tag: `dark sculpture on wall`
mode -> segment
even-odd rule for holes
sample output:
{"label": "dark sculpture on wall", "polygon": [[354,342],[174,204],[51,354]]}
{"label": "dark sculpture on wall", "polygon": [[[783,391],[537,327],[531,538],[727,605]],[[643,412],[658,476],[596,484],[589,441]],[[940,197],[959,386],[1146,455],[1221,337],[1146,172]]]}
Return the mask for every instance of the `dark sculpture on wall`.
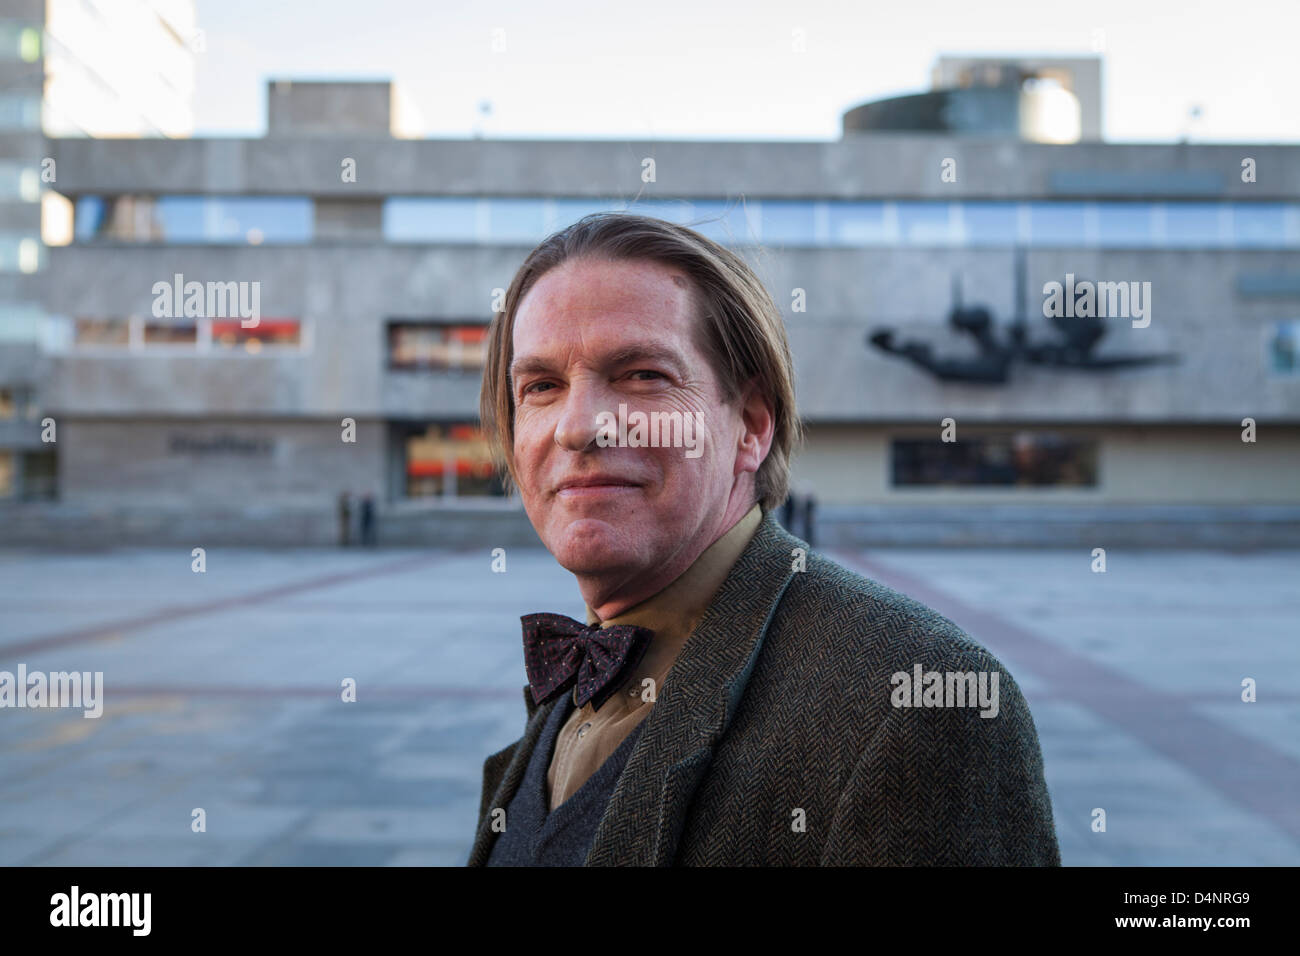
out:
{"label": "dark sculpture on wall", "polygon": [[1007,383],[1011,364],[1017,360],[1034,365],[1094,371],[1103,371],[1177,362],[1177,356],[1170,354],[1146,354],[1115,356],[1097,356],[1092,353],[1106,333],[1105,321],[1098,317],[1057,316],[1048,319],[1059,336],[1048,341],[1030,342],[1024,312],[1024,250],[1017,250],[1016,279],[1020,314],[1009,324],[1005,337],[998,334],[991,313],[984,307],[962,307],[959,279],[954,279],[954,305],[949,314],[949,323],[955,331],[972,336],[980,353],[972,358],[936,358],[929,343],[914,341],[895,342],[892,329],[878,329],[868,334],[867,342],[879,350],[905,358],[941,380],[985,384]]}

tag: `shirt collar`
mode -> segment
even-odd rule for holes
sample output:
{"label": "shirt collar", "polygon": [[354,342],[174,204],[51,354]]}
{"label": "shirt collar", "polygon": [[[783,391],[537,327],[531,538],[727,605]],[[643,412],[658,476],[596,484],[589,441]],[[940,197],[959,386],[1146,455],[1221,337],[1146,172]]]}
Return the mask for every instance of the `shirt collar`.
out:
{"label": "shirt collar", "polygon": [[[756,503],[739,521],[705,550],[687,570],[662,590],[615,617],[599,622],[602,628],[615,624],[631,624],[649,628],[656,633],[642,659],[633,672],[624,678],[622,693],[613,698],[621,702],[610,710],[611,718],[631,713],[645,703],[641,695],[645,679],[652,679],[657,695],[680,652],[719,589],[752,538],[762,519],[762,508]],[[586,611],[588,626],[600,620],[588,605]],[[585,712],[594,713],[589,702],[583,708]]]}

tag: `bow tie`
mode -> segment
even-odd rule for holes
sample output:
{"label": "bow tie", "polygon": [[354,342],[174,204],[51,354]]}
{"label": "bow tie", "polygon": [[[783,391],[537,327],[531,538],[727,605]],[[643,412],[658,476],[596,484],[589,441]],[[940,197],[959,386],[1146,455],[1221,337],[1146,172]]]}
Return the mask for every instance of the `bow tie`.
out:
{"label": "bow tie", "polygon": [[586,625],[566,616],[548,613],[537,613],[521,617],[526,669],[534,701],[540,704],[557,697],[571,686],[576,686],[575,703],[580,707],[590,700],[596,710],[615,693],[622,678],[634,668],[643,656],[655,632],[650,629],[632,625]]}

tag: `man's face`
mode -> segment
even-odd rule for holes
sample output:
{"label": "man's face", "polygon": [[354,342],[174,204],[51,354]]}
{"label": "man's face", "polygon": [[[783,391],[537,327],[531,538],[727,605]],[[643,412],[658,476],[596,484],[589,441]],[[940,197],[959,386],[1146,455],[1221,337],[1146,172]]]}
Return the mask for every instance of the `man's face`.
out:
{"label": "man's face", "polygon": [[[578,258],[549,271],[532,287],[519,306],[514,324],[511,386],[516,409],[513,450],[520,494],[531,523],[558,562],[573,573],[625,580],[671,565],[675,556],[699,552],[716,538],[735,482],[738,446],[744,428],[738,406],[724,405],[715,375],[694,340],[696,317],[688,280],[672,268],[652,261],[611,262]],[[674,412],[703,424],[698,457],[687,457],[687,447],[599,446],[599,413],[618,417],[620,403],[631,413]],[[572,481],[600,482],[580,488]]]}

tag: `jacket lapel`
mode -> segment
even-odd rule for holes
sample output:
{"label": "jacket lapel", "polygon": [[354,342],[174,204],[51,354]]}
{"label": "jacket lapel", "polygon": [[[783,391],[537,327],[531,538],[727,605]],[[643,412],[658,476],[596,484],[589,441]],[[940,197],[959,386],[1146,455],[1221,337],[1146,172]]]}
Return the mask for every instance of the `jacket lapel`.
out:
{"label": "jacket lapel", "polygon": [[[783,530],[769,511],[764,513],[761,523],[674,663],[597,829],[586,865],[672,865],[690,801],[712,760],[714,748],[730,724],[759,655],[767,626],[793,576],[791,550],[804,544]],[[520,746],[510,769],[514,771],[525,748]]]}
{"label": "jacket lapel", "polygon": [[530,759],[549,715],[562,698],[539,706],[534,703],[529,685],[524,685],[523,691],[528,717],[523,737],[513,747],[513,753],[498,781],[494,786],[491,778],[495,772],[500,773],[499,765],[493,760],[509,752],[510,747],[489,757],[485,762],[484,790],[492,792],[491,800],[480,810],[479,827],[466,866],[485,866],[498,833],[492,829],[492,808],[507,808],[524,776]]}

